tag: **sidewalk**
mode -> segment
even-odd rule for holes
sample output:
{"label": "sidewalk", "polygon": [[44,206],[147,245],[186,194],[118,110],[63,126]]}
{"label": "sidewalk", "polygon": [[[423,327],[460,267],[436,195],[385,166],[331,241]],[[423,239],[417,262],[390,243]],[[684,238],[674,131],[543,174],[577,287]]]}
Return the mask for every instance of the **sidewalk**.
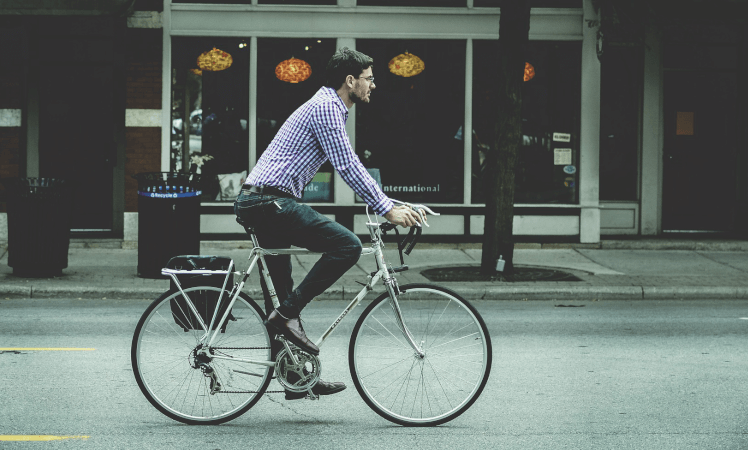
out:
{"label": "sidewalk", "polygon": [[[580,301],[608,300],[748,298],[748,241],[719,241],[623,240],[619,241],[603,241],[597,248],[576,244],[518,244],[515,253],[515,265],[557,269],[570,273],[582,280],[575,282],[441,282],[437,284],[453,289],[469,300],[555,300]],[[136,276],[138,250],[121,248],[120,241],[72,240],[69,255],[69,264],[62,277],[47,279],[16,278],[7,264],[8,255],[5,247],[0,246],[0,300],[7,298],[41,298],[46,297],[154,299],[169,288],[169,279],[143,279]],[[410,256],[405,259],[411,270],[398,274],[399,284],[429,282],[420,272],[427,268],[468,265],[480,265],[481,251],[478,245],[457,245],[419,244]],[[374,263],[370,256],[365,257],[319,299],[350,299],[362,288],[356,281],[366,282],[366,275],[374,270]],[[240,268],[246,268],[248,249],[236,249],[247,244],[243,241],[208,241],[201,244],[201,255],[214,254],[233,258]],[[294,279],[298,283],[316,261],[316,256],[293,257]],[[244,290],[251,296],[261,298],[257,276],[253,274]],[[396,251],[391,244],[387,249],[388,258],[395,265],[400,265]],[[385,292],[381,285],[375,291]]]}

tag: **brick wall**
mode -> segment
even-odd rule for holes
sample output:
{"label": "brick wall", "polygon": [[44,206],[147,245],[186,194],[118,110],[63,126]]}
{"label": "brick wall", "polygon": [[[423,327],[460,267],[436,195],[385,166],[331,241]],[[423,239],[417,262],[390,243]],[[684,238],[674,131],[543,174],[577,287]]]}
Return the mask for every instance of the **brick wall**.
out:
{"label": "brick wall", "polygon": [[162,63],[160,60],[156,62],[152,61],[128,61],[126,71],[126,108],[131,109],[161,109],[161,97]]}
{"label": "brick wall", "polygon": [[16,177],[20,176],[20,139],[21,127],[0,127],[0,179],[10,177]]}
{"label": "brick wall", "polygon": [[127,154],[125,168],[126,177],[125,178],[125,212],[137,212],[137,181],[131,177],[132,175],[143,172],[155,172],[160,171],[160,156],[161,128],[151,127],[128,127],[126,130],[126,144]]}
{"label": "brick wall", "polygon": [[[22,128],[18,126],[0,126],[0,179],[10,177],[16,177],[21,176],[21,153],[20,149]],[[16,71],[0,71],[0,109],[15,110],[21,110],[23,106],[23,84],[20,78],[22,74]],[[0,212],[6,212],[5,193],[4,187],[0,183]]]}
{"label": "brick wall", "polygon": [[[128,29],[127,40],[126,79],[126,110],[145,109],[156,110],[161,109],[162,81],[162,29]],[[137,182],[131,176],[141,172],[151,172],[160,171],[161,155],[161,127],[138,127],[128,126],[126,130],[125,197],[125,212],[137,212]]]}

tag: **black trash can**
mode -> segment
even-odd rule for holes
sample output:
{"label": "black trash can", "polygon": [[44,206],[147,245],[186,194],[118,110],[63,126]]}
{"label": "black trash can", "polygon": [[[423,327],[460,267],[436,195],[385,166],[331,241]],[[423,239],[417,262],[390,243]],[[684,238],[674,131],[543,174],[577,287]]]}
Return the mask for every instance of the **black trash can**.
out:
{"label": "black trash can", "polygon": [[24,277],[50,277],[62,275],[62,270],[68,267],[68,254],[70,238],[70,224],[72,204],[72,192],[70,183],[66,180],[53,178],[8,178],[1,181],[7,192],[8,248],[8,265],[13,268],[13,275]]}
{"label": "black trash can", "polygon": [[138,182],[138,276],[144,278],[164,278],[160,271],[172,257],[180,255],[200,255],[200,175],[193,173],[169,172],[149,172],[137,174],[133,176]]}

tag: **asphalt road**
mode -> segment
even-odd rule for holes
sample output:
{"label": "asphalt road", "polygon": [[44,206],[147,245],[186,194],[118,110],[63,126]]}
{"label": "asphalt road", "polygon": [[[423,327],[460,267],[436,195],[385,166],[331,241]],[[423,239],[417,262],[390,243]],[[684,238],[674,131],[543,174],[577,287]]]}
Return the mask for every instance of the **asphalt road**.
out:
{"label": "asphalt road", "polygon": [[[155,410],[140,393],[131,371],[129,352],[133,329],[147,302],[118,300],[24,299],[0,301],[0,348],[89,348],[94,350],[36,350],[0,351],[0,448],[185,449],[364,448],[409,449],[432,448],[587,449],[748,449],[748,344],[748,300],[571,302],[565,301],[514,302],[510,301],[474,302],[488,323],[494,347],[494,361],[490,381],[478,403],[458,419],[437,428],[417,429],[394,426],[368,409],[353,387],[347,365],[347,341],[360,309],[346,319],[322,348],[323,379],[347,382],[349,390],[316,402],[301,400],[287,403],[280,395],[269,395],[245,415],[227,424],[209,427],[188,426],[172,421]],[[344,306],[344,302],[313,302],[304,313],[306,331],[315,338]],[[31,443],[5,440],[9,435],[36,436],[67,436],[71,439]]]}

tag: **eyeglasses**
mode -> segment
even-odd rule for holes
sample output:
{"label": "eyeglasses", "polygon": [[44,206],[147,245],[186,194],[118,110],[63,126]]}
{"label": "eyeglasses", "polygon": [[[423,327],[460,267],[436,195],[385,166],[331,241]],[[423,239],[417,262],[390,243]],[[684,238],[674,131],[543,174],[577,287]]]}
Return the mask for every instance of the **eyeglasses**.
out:
{"label": "eyeglasses", "polygon": [[358,78],[367,80],[369,83],[374,84],[374,76],[364,77],[360,77],[362,76],[358,77]]}

